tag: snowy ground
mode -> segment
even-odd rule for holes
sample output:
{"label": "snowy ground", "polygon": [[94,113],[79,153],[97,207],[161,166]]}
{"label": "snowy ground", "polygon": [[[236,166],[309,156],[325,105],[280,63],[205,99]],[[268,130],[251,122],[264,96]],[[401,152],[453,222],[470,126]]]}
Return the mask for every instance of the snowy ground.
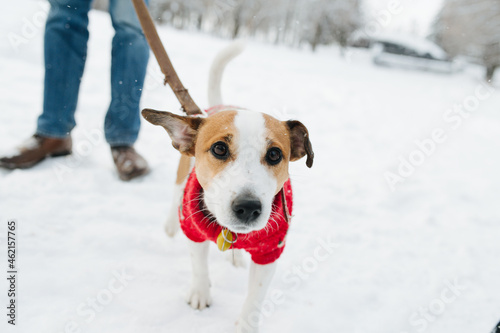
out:
{"label": "snowy ground", "polygon": [[[272,288],[272,294],[283,293],[279,302],[267,301],[262,332],[487,333],[500,317],[500,221],[499,198],[500,86],[482,87],[479,72],[472,70],[451,76],[373,67],[366,53],[352,50],[343,60],[334,48],[321,49],[317,54],[250,42],[245,53],[230,65],[223,86],[224,101],[280,116],[298,118],[308,126],[316,156],[314,167],[309,171],[301,160],[290,167],[295,191],[295,218]],[[77,112],[78,126],[73,133],[76,153],[71,157],[53,159],[28,171],[0,171],[0,267],[6,273],[6,239],[8,218],[18,220],[18,321],[15,327],[6,324],[7,279],[0,279],[2,333],[7,326],[10,332],[208,332],[231,332],[246,293],[247,270],[233,268],[213,246],[209,257],[214,306],[201,312],[192,310],[184,301],[190,278],[190,263],[185,236],[168,239],[161,228],[167,213],[178,155],[162,130],[144,122],[137,148],[150,162],[153,172],[143,179],[124,184],[117,178],[101,129],[109,98],[110,41],[113,33],[107,14],[91,12],[89,55]],[[38,28],[47,7],[44,2],[20,1],[9,3],[0,20],[2,35],[0,43],[0,155],[7,154],[13,147],[33,133],[42,100],[42,29]],[[181,78],[199,104],[206,105],[205,89],[210,60],[228,42],[197,33],[162,28],[160,32]],[[142,106],[177,111],[179,106],[169,89],[161,85],[161,76],[152,58]],[[385,178],[388,171],[402,180],[392,190]],[[8,38],[13,32],[26,40],[15,49]],[[411,172],[412,165],[401,166],[400,157],[420,164]],[[454,106],[465,103],[463,115],[452,113]],[[421,149],[414,141],[425,142]],[[316,248],[333,243],[332,248]],[[433,133],[438,142],[430,143]],[[25,28],[30,21],[34,29]]]}

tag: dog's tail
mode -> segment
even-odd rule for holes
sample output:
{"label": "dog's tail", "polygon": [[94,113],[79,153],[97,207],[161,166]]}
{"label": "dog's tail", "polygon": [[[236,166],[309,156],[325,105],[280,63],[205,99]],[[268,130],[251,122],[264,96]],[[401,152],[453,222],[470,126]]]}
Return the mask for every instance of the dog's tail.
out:
{"label": "dog's tail", "polygon": [[211,66],[209,74],[208,91],[208,96],[209,106],[213,106],[222,104],[221,87],[222,76],[225,68],[230,61],[237,56],[243,51],[245,47],[245,43],[242,41],[235,41],[218,53]]}

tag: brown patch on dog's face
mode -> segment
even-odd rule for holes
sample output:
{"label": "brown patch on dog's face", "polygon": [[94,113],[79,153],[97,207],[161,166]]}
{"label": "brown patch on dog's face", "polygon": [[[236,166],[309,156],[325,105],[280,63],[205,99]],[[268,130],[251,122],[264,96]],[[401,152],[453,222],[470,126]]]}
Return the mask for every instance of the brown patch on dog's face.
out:
{"label": "brown patch on dog's face", "polygon": [[288,167],[291,155],[290,135],[287,127],[284,123],[267,114],[263,114],[265,121],[266,131],[267,151],[273,148],[278,148],[282,154],[282,159],[277,165],[270,165],[265,156],[262,159],[261,163],[267,167],[273,174],[277,181],[276,195],[289,177]]}
{"label": "brown patch on dog's face", "polygon": [[[203,125],[198,132],[195,149],[196,160],[195,161],[197,178],[204,189],[210,184],[212,179],[224,169],[230,161],[233,161],[236,157],[235,153],[236,149],[234,139],[237,133],[234,123],[234,119],[238,111],[225,111],[216,114],[206,119]],[[212,152],[212,146],[219,142],[227,146],[228,151],[228,155],[226,159],[220,159],[214,156]]]}

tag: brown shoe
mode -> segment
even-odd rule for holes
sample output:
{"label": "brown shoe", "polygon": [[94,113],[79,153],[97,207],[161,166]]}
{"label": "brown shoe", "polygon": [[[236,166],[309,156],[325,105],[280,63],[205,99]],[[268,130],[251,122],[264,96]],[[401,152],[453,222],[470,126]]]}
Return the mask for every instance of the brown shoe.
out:
{"label": "brown shoe", "polygon": [[134,147],[124,146],[114,147],[111,148],[113,159],[117,169],[120,179],[127,181],[138,177],[146,174],[150,171],[147,163],[145,159],[135,151]]}
{"label": "brown shoe", "polygon": [[48,157],[64,156],[65,155],[71,154],[72,142],[70,135],[69,137],[61,139],[57,138],[44,137],[36,134],[18,148],[19,152],[17,155],[0,158],[0,167],[11,169],[23,169],[32,167]]}

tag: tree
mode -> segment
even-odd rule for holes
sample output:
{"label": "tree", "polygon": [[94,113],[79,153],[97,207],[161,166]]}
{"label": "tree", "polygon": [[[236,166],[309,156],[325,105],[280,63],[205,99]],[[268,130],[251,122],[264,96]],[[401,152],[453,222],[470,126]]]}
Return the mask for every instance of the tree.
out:
{"label": "tree", "polygon": [[330,3],[330,5],[327,9],[330,14],[328,22],[333,39],[340,45],[342,53],[347,46],[349,38],[353,32],[357,30],[360,26],[362,21],[360,7],[360,0],[343,0],[341,1],[337,0]]}
{"label": "tree", "polygon": [[350,35],[361,26],[362,18],[359,0],[315,0],[311,1],[301,0],[305,4],[301,7],[306,9],[303,13],[302,22],[305,22],[303,33],[303,38],[310,43],[314,51],[319,44],[328,44],[337,43],[341,48],[341,53],[347,45]]}
{"label": "tree", "polygon": [[475,61],[485,66],[486,70],[485,80],[492,81],[495,71],[500,65],[500,1],[496,0],[446,0],[443,7],[438,16],[433,28],[433,39],[445,50],[452,56],[461,55],[469,57]]}
{"label": "tree", "polygon": [[259,37],[275,43],[282,43],[292,45],[298,45],[302,42],[309,43],[314,51],[318,45],[325,44],[338,43],[342,49],[346,47],[349,36],[361,25],[360,0],[255,0],[251,1],[237,0],[151,0],[150,7],[154,17],[162,23],[170,24],[178,28],[193,28],[209,31],[226,37],[235,38],[246,35]]}

